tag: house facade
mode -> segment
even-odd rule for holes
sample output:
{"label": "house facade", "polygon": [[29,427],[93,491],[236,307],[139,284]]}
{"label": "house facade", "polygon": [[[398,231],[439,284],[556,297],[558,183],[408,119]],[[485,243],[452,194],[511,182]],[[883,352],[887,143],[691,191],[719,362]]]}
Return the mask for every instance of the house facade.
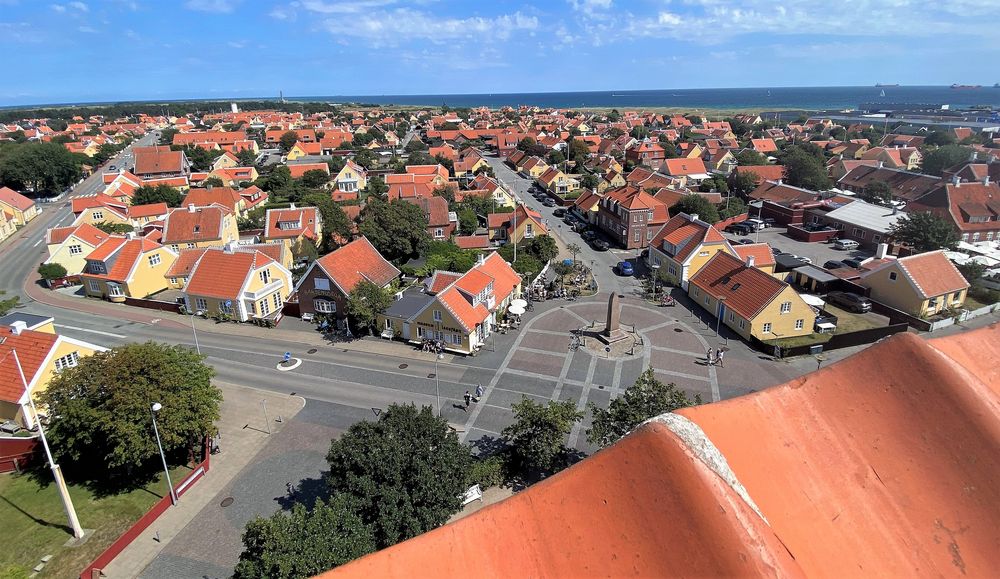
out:
{"label": "house facade", "polygon": [[734,250],[726,238],[710,224],[699,219],[698,215],[679,213],[669,220],[656,234],[650,244],[646,264],[651,268],[657,268],[676,279],[679,286],[686,290],[690,279],[696,273],[718,252],[734,254]]}
{"label": "house facade", "polygon": [[237,321],[246,322],[253,318],[273,320],[280,316],[281,311],[291,292],[292,280],[290,271],[260,251],[240,251],[228,248],[207,248],[192,269],[184,289],[185,306],[189,312],[229,316]]}
{"label": "house facade", "polygon": [[627,249],[647,248],[657,232],[668,221],[668,213],[666,205],[638,187],[626,185],[606,192],[598,204],[597,226],[610,236],[618,245]]}
{"label": "house facade", "polygon": [[944,310],[962,308],[970,285],[942,251],[934,251],[887,261],[861,274],[860,285],[869,288],[872,299],[918,317],[925,317],[939,313]]}
{"label": "house facade", "polygon": [[313,262],[295,287],[295,293],[299,301],[299,309],[301,314],[321,314],[332,315],[339,319],[346,319],[348,294],[364,279],[386,289],[400,275],[400,271],[382,256],[374,247],[366,237],[362,236]]}
{"label": "house facade", "polygon": [[15,226],[19,227],[26,224],[36,217],[40,212],[40,210],[34,201],[8,187],[0,187],[0,212],[4,212],[9,215],[8,220],[12,221]]}
{"label": "house facade", "polygon": [[126,297],[143,298],[168,288],[164,275],[177,257],[176,252],[149,239],[131,234],[127,236],[111,236],[86,256],[86,265],[80,275],[86,296],[107,299],[113,302],[124,302]]}
{"label": "house facade", "polygon": [[85,223],[77,226],[49,229],[46,233],[46,245],[49,256],[44,263],[58,263],[66,269],[68,275],[76,275],[83,271],[87,263],[86,257],[104,241],[108,239],[110,235],[91,225]]}
{"label": "house facade", "polygon": [[171,210],[164,220],[161,242],[171,248],[174,252],[199,247],[220,247],[228,243],[236,242],[240,237],[235,216],[228,208],[217,205],[202,207],[188,206]]}

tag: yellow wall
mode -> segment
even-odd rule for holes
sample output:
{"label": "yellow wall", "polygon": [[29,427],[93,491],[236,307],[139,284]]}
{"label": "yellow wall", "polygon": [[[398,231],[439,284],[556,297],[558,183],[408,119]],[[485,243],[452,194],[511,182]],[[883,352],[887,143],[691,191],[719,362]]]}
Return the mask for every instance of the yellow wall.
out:
{"label": "yellow wall", "polygon": [[[242,290],[238,298],[247,309],[247,319],[261,315],[261,302],[268,301],[269,305],[269,315],[280,309],[274,306],[273,297],[276,293],[281,296],[280,302],[283,306],[291,292],[292,285],[290,274],[284,271],[275,263],[271,263],[263,268],[258,268],[249,274],[250,280]],[[270,273],[269,283],[279,279],[283,282],[277,289],[262,296],[250,303],[244,298],[243,292],[255,292],[267,285],[260,279],[260,272],[266,270]],[[187,297],[192,308],[198,309],[197,302],[198,298],[204,299],[207,304],[206,312],[213,313],[222,311],[220,306],[227,300],[189,293]],[[232,315],[238,317],[240,313],[235,300],[232,306]]]}
{"label": "yellow wall", "polygon": [[1,202],[0,203],[0,210],[4,210],[13,215],[13,221],[15,225],[23,225],[35,218],[39,213],[38,205],[33,205],[27,210],[23,211],[11,205]]}
{"label": "yellow wall", "polygon": [[[129,297],[143,298],[154,293],[161,291],[169,287],[168,281],[164,276],[176,258],[175,254],[162,247],[141,255],[130,280],[121,280],[120,284],[123,293]],[[102,297],[109,296],[108,281],[102,278],[83,274],[81,278],[87,295],[93,297]],[[159,254],[161,259],[159,264],[150,267],[148,260],[150,255]],[[96,292],[91,286],[91,281],[96,281],[98,289]]]}
{"label": "yellow wall", "polygon": [[[410,324],[411,340],[420,340],[418,333],[418,327],[425,332],[439,331],[449,336],[447,340],[442,335],[442,339],[448,349],[461,351],[466,353],[470,351],[470,338],[468,334],[441,303],[435,300],[418,316]],[[461,335],[461,344],[456,344],[451,341],[450,335]],[[442,318],[440,322],[434,320],[434,310],[440,310]],[[423,336],[428,339],[434,339],[433,333]]]}
{"label": "yellow wall", "polygon": [[214,161],[212,166],[213,170],[221,168],[230,168],[238,166],[238,162],[229,157],[224,155],[219,157]]}
{"label": "yellow wall", "polygon": [[[884,268],[861,279],[861,284],[871,289],[870,297],[874,300],[918,317],[937,313],[944,309],[951,307],[962,307],[966,298],[967,290],[960,290],[958,300],[953,297],[954,291],[938,298],[935,305],[931,307],[929,299],[923,299],[903,273],[902,269],[896,262]],[[896,281],[889,279],[890,272],[896,273]]]}
{"label": "yellow wall", "polygon": [[721,243],[714,244],[700,244],[688,257],[688,266],[685,272],[682,265],[662,251],[660,247],[651,247],[650,256],[652,263],[656,263],[655,259],[660,258],[661,270],[673,276],[680,282],[687,281],[696,274],[714,255],[720,251],[733,255],[726,245]]}
{"label": "yellow wall", "polygon": [[[746,319],[731,310],[726,309],[722,323],[747,340],[751,336],[764,341],[790,337],[803,336],[812,334],[815,320],[815,313],[790,286],[784,288],[781,293],[751,320]],[[688,295],[700,306],[706,310],[713,316],[717,315],[719,308],[717,300],[693,284],[688,287]],[[785,302],[791,302],[791,311],[781,314],[781,304]],[[802,329],[795,329],[795,322],[802,319]],[[771,323],[769,332],[764,331],[764,323]]]}
{"label": "yellow wall", "polygon": [[287,160],[296,160],[308,154],[304,151],[297,144],[289,150],[287,156]]}
{"label": "yellow wall", "polygon": [[[52,244],[47,246],[49,257],[45,263],[57,263],[65,267],[69,275],[75,275],[81,273],[86,265],[86,256],[96,248],[89,244],[83,242],[74,236],[70,236],[61,244]],[[69,247],[79,245],[82,251],[75,255],[71,255]]]}
{"label": "yellow wall", "polygon": [[79,225],[83,223],[88,223],[94,225],[102,222],[115,223],[123,223],[130,224],[127,217],[105,207],[106,208],[92,208],[84,210],[76,219],[72,225]]}
{"label": "yellow wall", "polygon": [[358,190],[365,188],[367,185],[367,180],[364,174],[356,171],[348,165],[345,165],[332,181],[349,180],[356,180],[358,184]]}
{"label": "yellow wall", "polygon": [[543,163],[537,164],[528,171],[528,176],[533,179],[539,178],[549,167]]}

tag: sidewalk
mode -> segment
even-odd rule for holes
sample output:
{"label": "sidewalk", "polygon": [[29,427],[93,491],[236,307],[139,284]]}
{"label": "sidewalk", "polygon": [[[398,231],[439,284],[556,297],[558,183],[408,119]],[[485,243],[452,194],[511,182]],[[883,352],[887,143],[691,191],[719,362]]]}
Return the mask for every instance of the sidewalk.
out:
{"label": "sidewalk", "polygon": [[[226,383],[217,383],[224,395],[218,426],[221,434],[220,453],[212,456],[210,471],[182,497],[176,506],[169,509],[132,542],[104,571],[105,576],[115,578],[136,578],[178,534],[245,466],[251,462],[270,439],[264,421],[261,400],[266,400],[271,432],[278,433],[305,405],[304,399]],[[279,414],[284,420],[280,423],[274,421]]]}

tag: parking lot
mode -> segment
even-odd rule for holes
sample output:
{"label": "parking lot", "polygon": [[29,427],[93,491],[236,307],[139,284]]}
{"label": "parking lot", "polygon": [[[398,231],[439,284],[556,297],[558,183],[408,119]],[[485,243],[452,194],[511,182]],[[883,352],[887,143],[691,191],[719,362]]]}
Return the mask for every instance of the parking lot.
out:
{"label": "parking lot", "polygon": [[811,243],[795,240],[787,236],[785,228],[769,228],[744,236],[728,233],[723,233],[730,241],[738,241],[744,239],[749,239],[767,243],[773,248],[802,257],[808,257],[814,265],[821,266],[828,260],[840,261],[847,258],[863,259],[873,256],[874,252],[863,249],[851,250],[837,250],[830,244],[823,242],[815,242]]}

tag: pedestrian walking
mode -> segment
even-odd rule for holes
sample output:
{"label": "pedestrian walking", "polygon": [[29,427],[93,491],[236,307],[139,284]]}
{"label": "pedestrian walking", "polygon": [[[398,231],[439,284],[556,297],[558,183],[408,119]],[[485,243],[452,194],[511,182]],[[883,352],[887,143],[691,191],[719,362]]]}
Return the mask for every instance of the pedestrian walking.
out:
{"label": "pedestrian walking", "polygon": [[723,362],[724,355],[724,351],[721,349],[719,349],[716,356],[716,364],[720,366],[720,367],[724,367]]}
{"label": "pedestrian walking", "polygon": [[467,410],[470,405],[472,397],[469,391],[467,390],[464,395],[465,407]]}
{"label": "pedestrian walking", "polygon": [[712,365],[713,363],[713,350],[710,346],[707,350],[706,355],[706,361],[708,365]]}
{"label": "pedestrian walking", "polygon": [[476,386],[477,387],[475,391],[475,401],[478,403],[481,398],[483,397],[484,393],[484,389],[481,383]]}

